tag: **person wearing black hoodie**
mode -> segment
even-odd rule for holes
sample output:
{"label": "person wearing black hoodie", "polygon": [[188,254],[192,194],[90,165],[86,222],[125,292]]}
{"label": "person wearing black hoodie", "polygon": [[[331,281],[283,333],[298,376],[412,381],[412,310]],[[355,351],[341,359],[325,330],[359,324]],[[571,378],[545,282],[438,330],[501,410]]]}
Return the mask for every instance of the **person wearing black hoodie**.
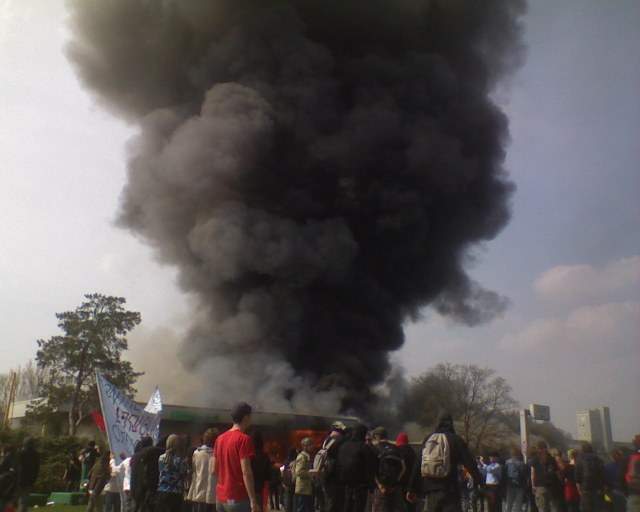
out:
{"label": "person wearing black hoodie", "polygon": [[364,512],[369,492],[375,487],[375,472],[377,464],[377,456],[371,447],[365,444],[365,439],[368,429],[366,425],[359,423],[355,423],[349,439],[342,443],[338,452],[338,473],[339,481],[345,486],[344,507],[344,512]]}
{"label": "person wearing black hoodie", "polygon": [[598,512],[602,510],[604,501],[604,495],[606,484],[604,465],[602,461],[593,452],[593,448],[591,444],[587,442],[583,442],[581,446],[581,452],[576,462],[576,482],[581,498],[581,512]]}
{"label": "person wearing black hoodie", "polygon": [[131,459],[130,463],[131,467],[131,480],[130,484],[131,490],[131,498],[130,509],[134,512],[141,512],[144,508],[144,500],[146,489],[143,477],[143,466],[142,451],[147,448],[153,445],[153,439],[149,436],[145,436],[137,443],[134,449],[134,454]]}
{"label": "person wearing black hoodie", "polygon": [[[440,417],[434,434],[445,434],[448,443],[450,456],[450,470],[443,478],[427,477],[422,477],[422,459],[418,457],[414,466],[407,496],[408,501],[415,503],[419,494],[426,494],[426,512],[461,512],[461,493],[458,481],[458,466],[463,465],[472,477],[475,485],[481,484],[482,480],[475,461],[463,439],[455,433],[452,415],[448,413],[442,413]],[[424,440],[422,449],[424,449],[432,433]]]}
{"label": "person wearing black hoodie", "polygon": [[29,497],[35,485],[40,469],[40,455],[35,447],[36,443],[35,439],[31,437],[27,437],[24,441],[23,447],[18,454],[19,464],[18,487],[17,491],[18,495],[18,508],[19,512],[26,512],[28,508]]}

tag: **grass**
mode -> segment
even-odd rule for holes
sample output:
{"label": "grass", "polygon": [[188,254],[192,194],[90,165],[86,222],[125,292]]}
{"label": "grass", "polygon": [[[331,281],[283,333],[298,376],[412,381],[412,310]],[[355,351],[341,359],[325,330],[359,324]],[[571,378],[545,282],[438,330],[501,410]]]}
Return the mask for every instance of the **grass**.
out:
{"label": "grass", "polygon": [[47,505],[49,506],[34,508],[30,507],[30,510],[42,510],[48,512],[75,512],[86,511],[87,505],[72,506],[66,505]]}

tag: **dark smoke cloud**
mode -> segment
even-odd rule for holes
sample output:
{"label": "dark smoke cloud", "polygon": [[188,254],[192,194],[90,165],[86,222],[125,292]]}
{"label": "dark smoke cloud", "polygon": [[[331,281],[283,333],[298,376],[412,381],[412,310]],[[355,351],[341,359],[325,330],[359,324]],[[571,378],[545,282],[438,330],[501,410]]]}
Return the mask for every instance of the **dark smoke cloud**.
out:
{"label": "dark smoke cloud", "polygon": [[241,379],[255,395],[281,396],[295,404],[333,393],[342,404],[364,396],[390,372],[388,354],[404,342],[402,324],[430,303],[441,313],[471,326],[488,320],[504,309],[504,299],[470,281],[461,264],[471,247],[494,237],[509,219],[508,201],[513,188],[502,168],[507,131],[507,119],[489,98],[493,86],[520,62],[519,19],[524,9],[522,0],[386,0],[259,0],[77,1],[71,3],[73,36],[67,51],[82,80],[110,110],[140,126],[140,135],[131,143],[128,182],[123,194],[120,222],[153,245],[162,261],[179,267],[181,288],[198,296],[200,307],[182,348],[185,362],[204,368],[231,394]]}

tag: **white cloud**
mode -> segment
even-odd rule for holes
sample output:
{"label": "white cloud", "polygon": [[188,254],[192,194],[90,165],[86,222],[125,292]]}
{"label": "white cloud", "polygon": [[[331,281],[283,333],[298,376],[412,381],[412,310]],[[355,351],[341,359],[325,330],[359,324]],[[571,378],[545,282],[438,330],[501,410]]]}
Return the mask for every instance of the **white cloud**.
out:
{"label": "white cloud", "polygon": [[612,261],[600,268],[595,268],[589,265],[563,266],[556,266],[544,272],[534,283],[534,289],[540,297],[561,303],[576,304],[582,304],[623,295],[627,297],[631,294],[637,294],[640,283],[640,256],[635,256]]}
{"label": "white cloud", "polygon": [[581,307],[564,316],[538,319],[530,323],[527,327],[517,334],[503,336],[499,347],[513,352],[532,355],[542,359],[570,355],[575,358],[584,360],[602,357],[625,357],[634,353],[637,349],[640,332],[639,324],[640,312],[640,302],[634,301],[623,302]]}

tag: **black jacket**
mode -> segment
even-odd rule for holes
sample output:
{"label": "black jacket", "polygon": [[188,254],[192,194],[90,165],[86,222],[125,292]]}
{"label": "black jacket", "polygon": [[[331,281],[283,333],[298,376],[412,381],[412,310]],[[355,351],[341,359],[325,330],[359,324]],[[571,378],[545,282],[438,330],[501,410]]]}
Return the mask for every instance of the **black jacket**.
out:
{"label": "black jacket", "polygon": [[377,465],[377,457],[375,451],[370,447],[366,445],[364,441],[366,434],[366,427],[362,431],[356,426],[351,434],[351,438],[343,442],[340,446],[338,452],[338,478],[341,484],[351,487],[366,486],[372,488],[375,483],[375,473]]}
{"label": "black jacket", "polygon": [[[443,433],[446,435],[449,445],[451,460],[451,470],[446,478],[428,478],[422,477],[421,469],[422,463],[421,456],[418,456],[414,465],[411,478],[409,482],[409,491],[420,494],[441,491],[455,493],[459,492],[458,473],[457,469],[459,465],[463,465],[471,475],[476,486],[482,482],[482,478],[478,470],[476,462],[470,452],[464,440],[455,433],[452,416],[446,413],[441,416],[436,429],[434,433]],[[426,437],[422,446],[423,449],[430,436]]]}
{"label": "black jacket", "polygon": [[576,462],[576,483],[581,486],[581,490],[592,491],[603,491],[606,482],[603,462],[594,453],[581,453]]}
{"label": "black jacket", "polygon": [[34,486],[39,474],[40,464],[40,456],[34,447],[32,443],[25,443],[25,447],[18,453],[19,465],[19,469],[18,486],[22,488],[26,488]]}

